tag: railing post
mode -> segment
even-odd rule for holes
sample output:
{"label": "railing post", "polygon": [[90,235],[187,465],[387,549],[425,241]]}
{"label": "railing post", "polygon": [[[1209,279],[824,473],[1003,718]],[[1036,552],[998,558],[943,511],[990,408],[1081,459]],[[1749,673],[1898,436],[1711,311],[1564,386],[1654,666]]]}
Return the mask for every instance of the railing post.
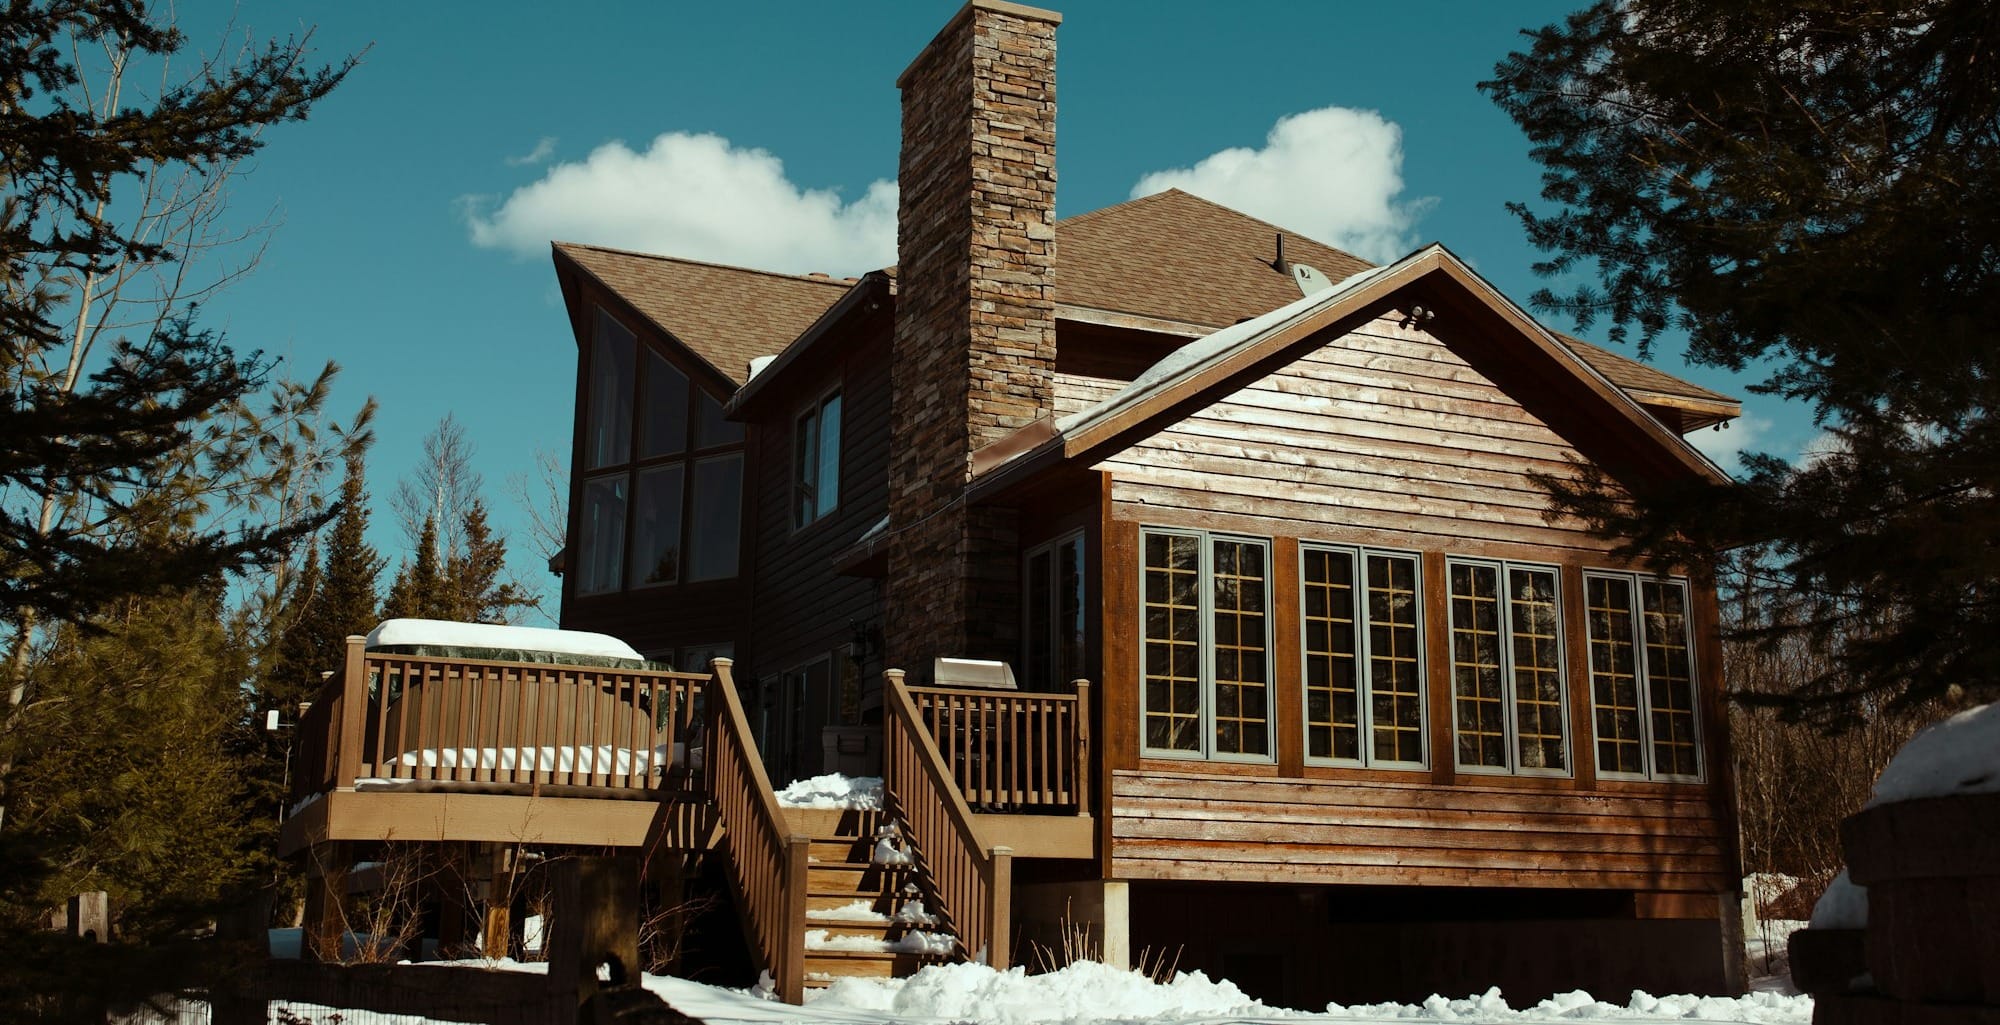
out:
{"label": "railing post", "polygon": [[367,687],[365,665],[365,636],[349,635],[346,639],[338,754],[336,765],[336,788],[351,791],[355,785],[364,745],[363,731],[367,706]]}
{"label": "railing post", "polygon": [[784,911],[786,921],[782,950],[782,975],[775,980],[781,1000],[797,1006],[803,1003],[804,983],[805,941],[810,839],[805,835],[793,834],[786,838],[786,883],[783,890],[787,905]]}
{"label": "railing post", "polygon": [[988,869],[991,874],[987,887],[989,935],[987,964],[993,969],[1003,971],[1010,967],[1011,944],[1011,875],[1012,847],[997,844],[991,850]]}
{"label": "railing post", "polygon": [[1074,681],[1074,688],[1076,696],[1075,719],[1075,774],[1074,785],[1078,816],[1089,815],[1091,811],[1092,785],[1091,781],[1090,726],[1092,718],[1090,699],[1090,681],[1081,678]]}

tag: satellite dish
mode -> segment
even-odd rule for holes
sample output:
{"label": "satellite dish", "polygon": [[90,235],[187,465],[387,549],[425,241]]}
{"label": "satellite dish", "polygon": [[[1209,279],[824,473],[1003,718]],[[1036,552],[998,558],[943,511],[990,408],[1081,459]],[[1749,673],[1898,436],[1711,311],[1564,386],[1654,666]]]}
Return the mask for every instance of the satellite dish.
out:
{"label": "satellite dish", "polygon": [[1308,296],[1334,288],[1334,283],[1324,274],[1314,267],[1301,263],[1292,263],[1290,266],[1294,280],[1303,295]]}

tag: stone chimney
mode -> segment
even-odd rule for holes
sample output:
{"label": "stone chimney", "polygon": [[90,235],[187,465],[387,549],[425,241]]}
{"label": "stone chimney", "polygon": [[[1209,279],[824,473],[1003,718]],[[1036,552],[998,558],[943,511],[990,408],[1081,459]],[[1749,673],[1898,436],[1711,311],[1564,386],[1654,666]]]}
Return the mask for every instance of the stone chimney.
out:
{"label": "stone chimney", "polygon": [[885,631],[889,660],[922,678],[935,655],[1014,659],[1018,624],[1017,550],[1013,516],[1008,510],[968,509],[961,503],[975,451],[1053,413],[1054,319],[1054,34],[1061,15],[999,0],[969,0],[898,79],[903,98],[896,314],[892,354],[891,540],[885,598]]}

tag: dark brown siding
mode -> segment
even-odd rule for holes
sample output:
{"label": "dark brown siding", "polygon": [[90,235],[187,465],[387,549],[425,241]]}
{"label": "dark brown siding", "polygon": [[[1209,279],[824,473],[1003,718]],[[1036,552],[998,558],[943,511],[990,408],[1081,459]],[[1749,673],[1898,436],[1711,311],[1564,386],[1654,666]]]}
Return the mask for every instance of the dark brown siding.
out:
{"label": "dark brown siding", "polygon": [[[837,355],[827,364],[791,368],[792,388],[764,400],[750,430],[754,466],[755,632],[752,674],[760,680],[829,652],[851,640],[855,626],[880,625],[879,582],[837,572],[834,560],[886,517],[890,399],[888,359],[888,317],[885,310],[861,324],[850,342],[831,347]],[[839,504],[831,515],[796,532],[792,529],[794,417],[837,385],[842,392]],[[878,652],[864,668],[863,680],[872,688],[882,670]]]}

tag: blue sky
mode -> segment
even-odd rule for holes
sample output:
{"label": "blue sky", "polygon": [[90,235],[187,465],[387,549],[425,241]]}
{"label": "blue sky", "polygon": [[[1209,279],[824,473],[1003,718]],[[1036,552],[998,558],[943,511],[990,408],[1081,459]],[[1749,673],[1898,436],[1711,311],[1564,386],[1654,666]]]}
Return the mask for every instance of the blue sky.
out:
{"label": "blue sky", "polygon": [[[233,199],[247,213],[275,209],[282,221],[257,272],[209,303],[207,318],[242,349],[262,349],[312,368],[331,358],[346,367],[335,396],[344,413],[372,394],[382,406],[369,474],[379,504],[374,540],[388,552],[403,547],[385,498],[412,466],[421,437],[448,411],[468,426],[499,524],[518,529],[522,516],[500,488],[539,448],[568,453],[575,355],[546,250],[549,236],[798,271],[856,272],[887,261],[882,233],[897,164],[898,74],[960,2],[768,4],[243,3],[234,8],[237,30],[278,37],[312,27],[323,57],[367,50],[360,66],[305,124],[279,127]],[[1067,216],[1125,200],[1143,179],[1227,193],[1211,197],[1376,259],[1437,239],[1519,301],[1538,285],[1520,228],[1502,204],[1536,197],[1539,174],[1517,129],[1474,88],[1529,27],[1557,21],[1573,3],[1119,3],[1075,0],[1058,34],[1058,211]],[[1658,354],[1662,367],[1746,399],[1746,421],[1733,431],[1696,437],[1729,466],[1739,445],[1793,454],[1816,433],[1804,413],[1751,395],[1726,372],[1682,367],[1675,352]],[[198,46],[211,47],[220,23],[190,4],[182,23]],[[514,569],[529,584],[550,583],[518,543]]]}

